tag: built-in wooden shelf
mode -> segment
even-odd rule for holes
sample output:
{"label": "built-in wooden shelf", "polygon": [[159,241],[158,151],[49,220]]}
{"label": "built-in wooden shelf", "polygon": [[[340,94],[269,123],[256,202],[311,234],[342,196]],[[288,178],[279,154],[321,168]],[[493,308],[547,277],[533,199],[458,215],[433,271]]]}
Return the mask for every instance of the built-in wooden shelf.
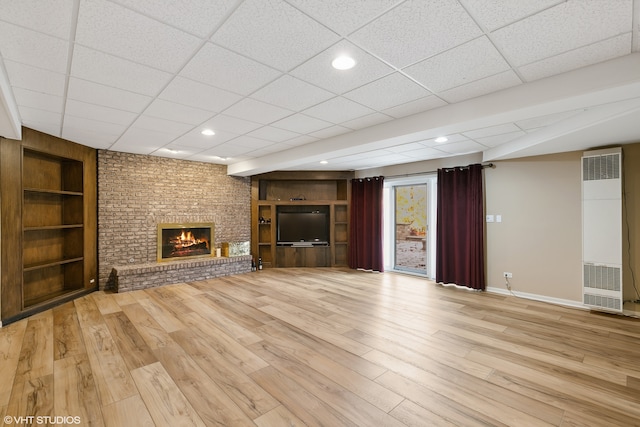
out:
{"label": "built-in wooden shelf", "polygon": [[[0,143],[0,157],[2,164],[0,171],[0,190],[3,234],[1,243],[2,291],[1,315],[3,323],[10,322],[97,288],[97,215],[96,150],[28,129],[23,129],[23,139],[18,143],[2,139]],[[13,218],[9,225],[5,218]]]}
{"label": "built-in wooden shelf", "polygon": [[[261,258],[264,267],[315,267],[348,266],[349,223],[349,181],[354,177],[352,172],[312,172],[276,172],[254,176],[252,180],[252,253],[255,258]],[[316,206],[328,210],[330,221],[329,246],[305,247],[289,247],[277,245],[277,213],[279,209],[294,210],[297,205],[302,210],[310,206]]]}

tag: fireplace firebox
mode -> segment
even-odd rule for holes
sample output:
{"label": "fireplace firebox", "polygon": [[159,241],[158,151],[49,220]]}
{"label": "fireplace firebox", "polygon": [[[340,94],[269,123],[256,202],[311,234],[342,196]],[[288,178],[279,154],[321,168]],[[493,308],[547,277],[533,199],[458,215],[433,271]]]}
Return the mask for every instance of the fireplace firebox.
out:
{"label": "fireplace firebox", "polygon": [[174,224],[158,224],[158,233],[157,256],[158,261],[166,261],[174,259],[183,259],[189,257],[209,257],[213,256],[215,251],[212,249],[214,241],[214,223],[176,223]]}

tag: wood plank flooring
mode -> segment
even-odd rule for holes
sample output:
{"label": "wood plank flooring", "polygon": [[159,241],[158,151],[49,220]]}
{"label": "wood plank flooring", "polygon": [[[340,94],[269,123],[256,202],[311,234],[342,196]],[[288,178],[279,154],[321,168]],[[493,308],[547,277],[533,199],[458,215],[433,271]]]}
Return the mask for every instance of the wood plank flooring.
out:
{"label": "wood plank flooring", "polygon": [[417,277],[391,273],[375,274],[343,269],[270,269],[259,272],[120,294],[97,292],[0,329],[0,418],[6,426],[26,425],[30,416],[33,425],[46,424],[47,417],[76,417],[65,425],[100,426],[407,426],[640,426],[640,319],[606,315],[503,296],[441,286]]}

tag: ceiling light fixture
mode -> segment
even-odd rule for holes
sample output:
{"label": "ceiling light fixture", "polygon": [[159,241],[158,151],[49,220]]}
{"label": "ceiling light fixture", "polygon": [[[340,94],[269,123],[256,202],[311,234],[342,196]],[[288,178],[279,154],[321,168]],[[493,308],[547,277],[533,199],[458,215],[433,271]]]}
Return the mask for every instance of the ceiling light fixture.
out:
{"label": "ceiling light fixture", "polygon": [[320,161],[320,164],[328,164],[328,161],[324,160]]}
{"label": "ceiling light fixture", "polygon": [[201,135],[202,134],[206,136],[211,136],[215,135],[215,132],[213,130],[209,129],[205,129],[201,131]]}
{"label": "ceiling light fixture", "polygon": [[342,56],[336,57],[331,63],[334,68],[338,70],[348,70],[354,67],[356,63],[356,61],[352,58],[348,56],[344,55]]}
{"label": "ceiling light fixture", "polygon": [[448,138],[443,136],[436,138],[435,141],[437,143],[443,143],[448,141]]}

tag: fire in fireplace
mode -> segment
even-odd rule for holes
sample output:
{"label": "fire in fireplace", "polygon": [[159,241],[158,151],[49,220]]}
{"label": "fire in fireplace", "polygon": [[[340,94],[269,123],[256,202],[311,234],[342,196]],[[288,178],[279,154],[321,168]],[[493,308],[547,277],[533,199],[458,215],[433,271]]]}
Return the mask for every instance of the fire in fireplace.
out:
{"label": "fire in fireplace", "polygon": [[212,245],[214,241],[214,225],[211,223],[188,223],[186,224],[158,224],[158,261],[164,261],[177,258],[210,256],[213,256]]}

